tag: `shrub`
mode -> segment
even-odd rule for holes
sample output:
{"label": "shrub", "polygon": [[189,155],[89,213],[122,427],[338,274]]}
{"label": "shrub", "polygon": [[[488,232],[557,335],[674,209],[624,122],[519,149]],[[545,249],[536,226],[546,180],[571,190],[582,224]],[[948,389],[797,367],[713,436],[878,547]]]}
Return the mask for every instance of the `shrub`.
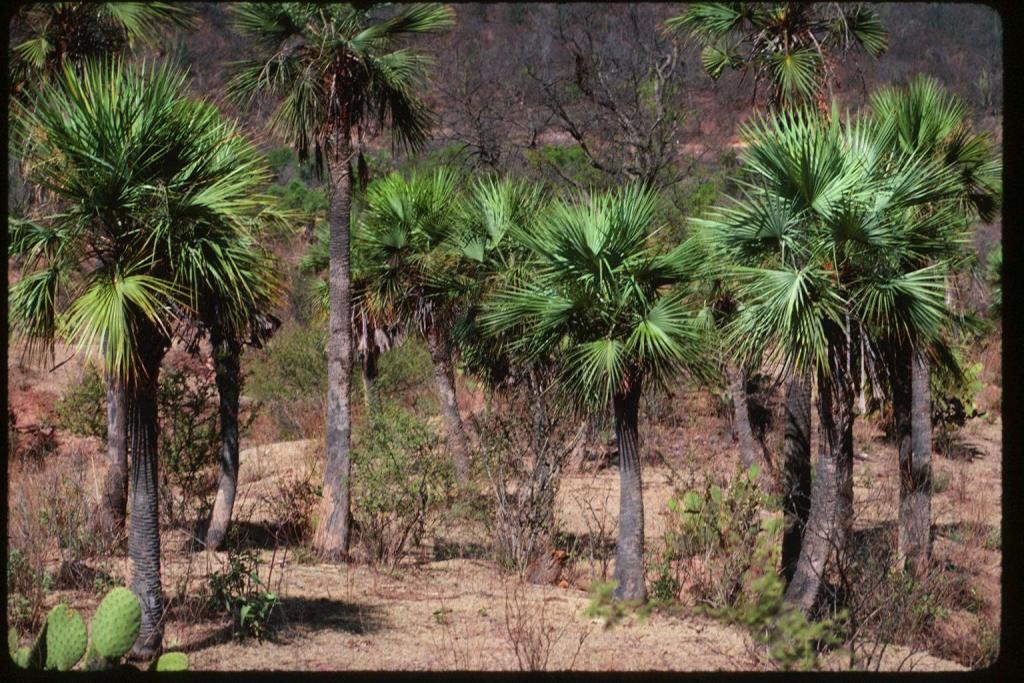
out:
{"label": "shrub", "polygon": [[580,439],[578,424],[546,395],[523,386],[505,392],[491,400],[499,402],[478,424],[483,462],[493,496],[492,515],[487,519],[490,535],[494,540],[495,558],[503,569],[515,572],[533,582],[556,582],[560,569],[552,550],[557,531],[555,522],[554,505],[561,474]]}
{"label": "shrub", "polygon": [[[190,525],[196,520],[209,518],[216,489],[216,469],[219,455],[219,399],[212,371],[189,374],[182,370],[171,370],[161,374],[158,398],[160,416],[159,453],[161,462],[160,473],[161,482],[160,491],[163,519],[169,525],[178,527]],[[246,423],[244,414],[240,419],[243,428]]]}
{"label": "shrub", "polygon": [[359,542],[371,561],[386,563],[392,570],[397,566],[407,548],[417,546],[425,533],[428,515],[434,502],[443,496],[452,476],[448,459],[439,454],[439,438],[425,422],[410,412],[385,401],[380,401],[378,413],[355,439],[351,455],[354,471],[352,481],[354,520],[358,529]]}
{"label": "shrub", "polygon": [[107,422],[105,409],[106,393],[106,385],[101,373],[94,364],[89,364],[82,375],[58,400],[55,406],[56,417],[54,424],[59,429],[67,431],[78,436],[95,437],[105,441],[107,434]]}
{"label": "shrub", "polygon": [[668,502],[670,516],[665,536],[665,561],[676,563],[682,578],[681,584],[686,585],[699,604],[715,609],[732,606],[741,595],[744,576],[751,569],[754,559],[751,552],[761,532],[761,512],[768,506],[769,498],[756,485],[758,470],[756,464],[747,471],[739,471],[724,488],[708,480],[702,491],[690,490]]}
{"label": "shrub", "polygon": [[954,357],[963,370],[963,377],[957,377],[945,371],[939,366],[935,367],[931,377],[932,411],[933,436],[936,450],[950,458],[955,454],[958,434],[968,420],[983,416],[984,412],[979,410],[977,399],[985,385],[981,377],[985,367],[980,363],[966,363],[967,350],[954,348]]}
{"label": "shrub", "polygon": [[275,611],[279,606],[278,592],[269,589],[273,567],[272,561],[265,579],[260,577],[261,563],[258,551],[251,548],[238,548],[238,543],[231,543],[221,571],[215,571],[208,576],[208,607],[212,612],[229,614],[232,619],[233,636],[240,638],[253,637],[260,641],[268,634]]}
{"label": "shrub", "polygon": [[375,381],[378,394],[383,399],[398,401],[410,409],[416,409],[426,414],[436,414],[438,406],[434,384],[433,365],[428,351],[422,338],[409,336],[398,346],[380,356],[378,364],[378,374]]}
{"label": "shrub", "polygon": [[262,403],[275,421],[279,439],[310,438],[317,428],[322,429],[326,388],[327,364],[324,333],[322,329],[287,322],[264,348],[254,353],[252,365],[247,378],[247,393]]}

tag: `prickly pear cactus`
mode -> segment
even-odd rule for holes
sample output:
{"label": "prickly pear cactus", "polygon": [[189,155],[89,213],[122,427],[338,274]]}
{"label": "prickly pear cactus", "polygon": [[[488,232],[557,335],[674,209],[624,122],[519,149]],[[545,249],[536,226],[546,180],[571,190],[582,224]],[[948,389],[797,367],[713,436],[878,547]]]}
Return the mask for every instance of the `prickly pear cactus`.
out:
{"label": "prickly pear cactus", "polygon": [[119,587],[113,589],[103,600],[98,607],[91,624],[93,647],[99,656],[109,659],[118,659],[130,650],[139,633],[141,621],[141,608],[137,597],[127,588]]}
{"label": "prickly pear cactus", "polygon": [[88,642],[88,633],[84,622],[80,614],[64,604],[59,604],[51,610],[47,618],[46,639],[46,658],[45,668],[49,670],[68,671],[80,660],[85,653]]}
{"label": "prickly pear cactus", "polygon": [[12,660],[20,668],[25,669],[42,670],[47,660],[46,645],[47,622],[44,622],[42,628],[30,647],[18,647],[19,638],[17,632],[13,627],[9,630],[8,643]]}
{"label": "prickly pear cactus", "polygon": [[188,670],[188,658],[186,654],[181,652],[173,652],[162,654],[155,662],[153,668],[156,671],[161,672],[184,671]]}

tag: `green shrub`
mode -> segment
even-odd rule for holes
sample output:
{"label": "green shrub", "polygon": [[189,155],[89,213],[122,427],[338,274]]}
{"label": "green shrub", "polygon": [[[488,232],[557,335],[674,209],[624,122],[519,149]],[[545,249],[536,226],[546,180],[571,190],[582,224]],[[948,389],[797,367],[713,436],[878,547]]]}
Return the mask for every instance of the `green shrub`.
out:
{"label": "green shrub", "polygon": [[277,592],[270,590],[269,585],[273,566],[269,567],[266,579],[260,577],[261,563],[258,551],[251,548],[238,548],[238,543],[231,543],[222,568],[208,575],[208,608],[215,613],[226,613],[232,617],[233,633],[237,638],[255,637],[259,641],[268,635],[274,613],[280,603]]}
{"label": "green shrub", "polygon": [[739,471],[724,488],[709,480],[702,491],[690,490],[668,502],[669,522],[665,535],[665,558],[667,562],[676,562],[681,572],[686,573],[698,603],[710,608],[729,607],[739,598],[743,588],[743,579],[754,559],[751,552],[761,531],[761,512],[768,506],[769,498],[756,485],[757,465],[746,471]]}
{"label": "green shrub", "polygon": [[89,364],[78,381],[72,384],[69,388],[58,400],[55,406],[55,426],[78,436],[93,436],[105,441],[107,434],[107,418],[105,409],[106,387],[102,374],[95,365]]}
{"label": "green shrub", "polygon": [[382,399],[401,400],[405,406],[422,410],[426,414],[436,414],[438,404],[434,384],[433,365],[424,341],[418,335],[407,338],[397,347],[381,355],[379,359],[376,386],[378,393]]}
{"label": "green shrub", "polygon": [[322,425],[327,384],[327,362],[324,329],[287,322],[264,348],[254,353],[246,384],[248,395],[262,403],[268,414],[273,416],[281,440],[308,437],[314,425]]}
{"label": "green shrub", "polygon": [[440,451],[440,440],[427,423],[412,413],[387,401],[381,401],[374,417],[356,436],[351,454],[353,466],[353,516],[357,526],[359,542],[371,561],[384,563],[394,570],[407,548],[418,546],[425,531],[434,502],[444,497],[452,477],[449,461]]}
{"label": "green shrub", "polygon": [[[193,374],[180,370],[170,370],[161,374],[158,398],[160,429],[158,444],[161,483],[160,490],[163,519],[169,525],[178,527],[185,526],[209,516],[216,490],[216,470],[219,454],[219,397],[212,371]],[[242,427],[248,422],[244,413],[240,418]]]}

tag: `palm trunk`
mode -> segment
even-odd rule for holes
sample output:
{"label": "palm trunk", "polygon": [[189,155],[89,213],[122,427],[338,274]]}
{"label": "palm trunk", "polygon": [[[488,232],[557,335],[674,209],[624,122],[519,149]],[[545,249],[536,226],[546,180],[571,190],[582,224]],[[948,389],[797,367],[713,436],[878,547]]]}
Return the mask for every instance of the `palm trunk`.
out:
{"label": "palm trunk", "polygon": [[220,428],[220,465],[219,484],[206,538],[206,548],[218,550],[222,548],[231,518],[237,489],[239,465],[239,397],[241,385],[240,360],[241,346],[237,341],[214,335],[212,340],[215,365],[215,373],[219,396]]}
{"label": "palm trunk", "polygon": [[455,391],[454,375],[451,363],[451,357],[441,338],[438,330],[431,328],[427,334],[428,347],[433,364],[443,416],[447,426],[449,446],[452,452],[456,471],[460,480],[464,481],[469,471],[469,449],[461,417],[458,408]]}
{"label": "palm trunk", "polygon": [[556,581],[561,569],[554,552],[555,516],[555,476],[560,463],[552,462],[553,448],[549,441],[549,420],[551,407],[545,404],[545,399],[541,398],[539,384],[530,380],[529,385],[532,394],[536,397],[531,407],[532,420],[531,449],[534,455],[532,494],[537,496],[538,503],[535,509],[540,528],[536,535],[534,547],[530,549],[528,567],[533,569],[527,572],[526,579],[533,583],[550,583]]}
{"label": "palm trunk", "polygon": [[909,450],[901,444],[899,465],[900,473],[900,495],[898,543],[899,565],[916,574],[921,573],[926,567],[930,554],[931,497],[932,481],[931,458],[930,371],[928,360],[920,354],[914,354],[907,362],[910,377],[909,426]]}
{"label": "palm trunk", "polygon": [[860,401],[860,414],[864,414],[862,385],[863,381],[862,366],[862,344],[860,326],[858,322],[854,319],[848,319],[849,325],[849,365],[851,376],[852,390],[855,397],[859,397]]}
{"label": "palm trunk", "polygon": [[614,595],[617,600],[646,600],[646,591],[644,571],[644,519],[641,469],[638,441],[638,413],[640,393],[639,382],[635,382],[626,394],[617,394],[613,399],[616,438],[619,452],[620,490],[619,536],[617,545],[614,578],[618,582]]}
{"label": "palm trunk", "polygon": [[809,615],[817,600],[831,554],[843,550],[852,525],[853,397],[844,332],[831,327],[829,350],[830,373],[819,370],[818,377],[819,427],[820,439],[809,513],[796,570],[785,594],[785,601]]}
{"label": "palm trunk", "polygon": [[132,652],[138,658],[149,658],[161,649],[163,634],[163,602],[160,563],[160,540],[157,443],[158,433],[157,399],[160,364],[166,345],[154,334],[138,342],[142,358],[140,370],[126,385],[127,442],[131,460],[131,511],[128,545],[128,552],[132,567],[131,588],[140,601],[142,611],[140,631]]}
{"label": "palm trunk", "polygon": [[747,373],[729,366],[727,373],[730,380],[730,392],[733,405],[733,424],[740,448],[740,459],[743,467],[748,469],[757,462],[758,445],[755,439],[751,426],[747,390]]}
{"label": "palm trunk", "polygon": [[811,493],[811,375],[791,377],[786,390],[784,441],[783,454],[784,460],[783,487],[784,533],[782,544],[782,574],[787,584],[792,581],[801,549],[802,540],[810,509]]}
{"label": "palm trunk", "polygon": [[107,387],[107,460],[98,517],[100,528],[105,532],[115,537],[123,533],[125,524],[129,474],[126,438],[126,400],[124,384],[109,372],[106,377]]}
{"label": "palm trunk", "polygon": [[351,288],[350,275],[350,228],[351,180],[348,171],[350,145],[347,135],[347,127],[343,127],[336,156],[328,161],[331,185],[328,220],[330,228],[329,259],[329,335],[327,345],[328,371],[326,432],[326,457],[323,492],[314,544],[323,556],[330,559],[339,559],[348,553],[351,533],[350,482],[351,469],[350,452],[351,421],[349,388],[352,359],[352,337],[350,327]]}

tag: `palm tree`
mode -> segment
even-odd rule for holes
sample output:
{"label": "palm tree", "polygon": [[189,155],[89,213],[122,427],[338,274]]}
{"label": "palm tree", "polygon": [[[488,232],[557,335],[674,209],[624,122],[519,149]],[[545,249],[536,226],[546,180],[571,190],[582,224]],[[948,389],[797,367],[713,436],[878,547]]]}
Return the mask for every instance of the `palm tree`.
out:
{"label": "palm tree", "polygon": [[190,12],[186,7],[160,2],[57,2],[32,4],[23,7],[15,18],[14,29],[11,84],[14,92],[24,94],[28,83],[48,79],[59,72],[66,62],[79,65],[88,57],[119,56],[138,42],[153,44],[164,37],[167,26],[189,26],[191,21]]}
{"label": "palm tree", "polygon": [[[870,339],[912,335],[936,343],[948,312],[941,289],[945,263],[909,271],[892,265],[900,259],[928,247],[930,230],[947,220],[953,177],[949,170],[921,157],[887,154],[871,121],[859,120],[842,126],[834,113],[831,122],[804,108],[758,120],[742,130],[748,147],[743,195],[720,207],[699,225],[731,264],[730,274],[740,280],[738,313],[729,325],[728,339],[741,358],[816,376],[820,439],[808,520],[786,599],[807,612],[813,608],[830,555],[843,548],[852,522],[852,471],[853,383],[848,350],[850,321],[856,321]],[[927,204],[936,210],[927,220],[908,220]]]}
{"label": "palm tree", "polygon": [[318,169],[326,171],[329,181],[328,221],[330,229],[328,380],[325,481],[316,544],[323,555],[337,558],[348,552],[350,532],[350,422],[349,389],[351,367],[349,233],[351,198],[351,161],[364,137],[388,125],[396,143],[417,149],[428,136],[432,119],[426,106],[415,94],[422,85],[428,61],[424,55],[396,45],[401,38],[439,32],[453,24],[452,9],[433,4],[408,6],[387,18],[380,18],[366,6],[304,3],[250,4],[238,6],[235,16],[236,28],[250,40],[257,57],[236,63],[237,72],[229,84],[229,94],[242,101],[253,102],[257,95],[269,95],[279,101],[272,118],[272,127],[291,142],[303,159],[313,156]]}
{"label": "palm tree", "polygon": [[484,329],[497,333],[515,328],[523,331],[517,345],[528,358],[556,354],[560,365],[560,383],[569,401],[585,413],[612,408],[618,445],[621,493],[615,576],[617,599],[645,600],[643,500],[639,446],[639,402],[644,386],[661,391],[682,367],[704,372],[703,340],[694,323],[694,309],[688,304],[684,284],[695,268],[687,248],[681,247],[666,253],[651,244],[657,195],[646,189],[631,185],[622,191],[555,203],[535,231],[514,235],[536,259],[531,279],[494,295],[481,319]]}
{"label": "palm tree", "polygon": [[132,71],[119,62],[85,62],[80,74],[67,64],[52,86],[37,93],[27,106],[14,106],[17,141],[27,154],[32,181],[52,192],[59,204],[58,212],[11,226],[11,252],[25,259],[25,276],[10,288],[11,323],[28,339],[28,352],[44,350],[58,337],[83,350],[100,350],[105,371],[119,378],[125,391],[127,447],[133,461],[128,552],[133,566],[131,586],[143,605],[142,624],[134,652],[145,656],[160,648],[163,627],[157,475],[157,389],[161,361],[175,333],[175,325],[202,310],[201,297],[240,302],[253,287],[244,264],[250,222],[262,211],[266,198],[257,191],[270,173],[256,150],[209,104],[184,98],[185,76],[168,67]]}
{"label": "palm tree", "polygon": [[452,241],[457,225],[459,205],[456,174],[443,168],[428,175],[414,174],[407,180],[396,172],[371,184],[366,195],[366,206],[356,231],[356,250],[360,253],[365,267],[366,289],[364,304],[376,326],[399,323],[425,336],[433,364],[442,411],[448,430],[448,442],[459,478],[464,479],[470,467],[469,448],[455,393],[452,345],[448,334],[458,313],[461,294],[472,282],[457,267]]}
{"label": "palm tree", "polygon": [[[220,456],[218,488],[205,541],[207,548],[220,549],[226,536],[237,489],[239,468],[239,399],[242,386],[240,359],[243,346],[247,344],[259,348],[273,335],[281,322],[269,312],[282,300],[283,283],[277,262],[248,235],[243,235],[231,246],[237,252],[232,261],[239,271],[235,277],[246,286],[232,296],[217,291],[216,283],[208,283],[210,291],[197,296],[200,324],[209,331],[219,398],[220,426]],[[257,216],[252,232],[257,234],[261,220],[280,218],[266,213]]]}
{"label": "palm tree", "polygon": [[[702,62],[707,73],[716,80],[726,68],[753,74],[755,100],[759,84],[768,86],[768,108],[773,111],[815,102],[823,112],[832,93],[835,61],[856,47],[876,58],[887,48],[887,33],[873,10],[862,5],[786,3],[694,3],[683,14],[666,21],[667,29],[685,32],[703,46]],[[789,378],[786,389],[782,471],[786,522],[783,545],[783,566],[792,568],[798,553],[809,507],[810,485],[811,376],[796,375]],[[748,436],[750,416],[741,409],[747,405],[746,387],[750,369],[738,371],[727,364],[727,371],[733,375],[730,386],[744,463],[753,460],[753,439]],[[860,343],[854,326],[849,352],[853,361],[853,382],[860,385]]]}
{"label": "palm tree", "polygon": [[[978,219],[991,221],[997,211],[1001,190],[1001,165],[987,134],[974,132],[970,125],[968,108],[962,101],[949,93],[935,79],[918,76],[904,88],[887,87],[878,91],[871,97],[871,107],[882,129],[882,142],[891,153],[910,154],[932,158],[955,173],[958,179],[955,220],[938,235],[930,236],[935,248],[913,254],[903,267],[909,270],[961,255],[970,221]],[[898,545],[899,562],[917,572],[930,556],[931,441],[930,366],[927,354],[921,352],[920,345],[912,340],[886,345],[900,464],[900,503]]]}
{"label": "palm tree", "polygon": [[859,47],[873,57],[879,56],[887,47],[887,34],[873,9],[861,5],[817,4],[793,2],[769,3],[694,3],[681,15],[664,22],[670,30],[685,32],[703,46],[701,60],[706,72],[716,80],[726,68],[753,73],[755,98],[758,86],[767,85],[769,107],[774,109],[816,102],[822,109],[832,93],[832,75],[836,61],[854,47]]}

